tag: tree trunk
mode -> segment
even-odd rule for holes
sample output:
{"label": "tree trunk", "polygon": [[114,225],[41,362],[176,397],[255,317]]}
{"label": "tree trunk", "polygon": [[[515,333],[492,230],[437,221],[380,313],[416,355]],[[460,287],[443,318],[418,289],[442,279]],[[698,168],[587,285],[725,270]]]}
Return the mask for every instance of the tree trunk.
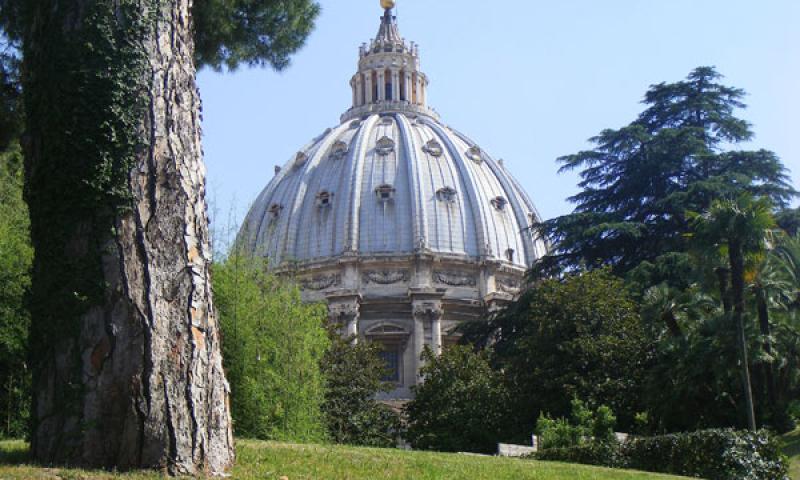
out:
{"label": "tree trunk", "polygon": [[729,270],[726,268],[719,267],[714,270],[717,276],[718,286],[720,293],[720,299],[722,303],[724,313],[727,315],[731,314],[733,308],[729,288],[728,289],[729,281]]}
{"label": "tree trunk", "polygon": [[[764,351],[768,356],[772,357],[771,330],[769,320],[769,311],[766,297],[766,293],[762,287],[756,294],[758,315],[760,332],[764,338],[763,345]],[[768,363],[762,364],[764,373],[764,380],[766,384],[769,402],[772,408],[775,409],[777,402],[774,371],[774,363],[771,359]]]}
{"label": "tree trunk", "polygon": [[731,271],[731,292],[733,303],[733,318],[736,325],[740,354],[741,370],[748,422],[748,427],[752,430],[756,430],[756,423],[755,418],[750,374],[749,369],[747,347],[743,320],[745,307],[744,302],[744,259],[741,245],[736,240],[730,240],[728,246]]}
{"label": "tree trunk", "polygon": [[212,305],[209,272],[210,257],[199,119],[200,102],[196,87],[190,14],[191,0],[25,0],[24,87],[28,126],[25,138],[27,199],[30,205],[32,239],[35,249],[32,295],[31,364],[33,369],[32,452],[36,461],[100,468],[163,468],[174,474],[224,473],[233,463],[233,450],[227,384],[222,367],[219,332]]}

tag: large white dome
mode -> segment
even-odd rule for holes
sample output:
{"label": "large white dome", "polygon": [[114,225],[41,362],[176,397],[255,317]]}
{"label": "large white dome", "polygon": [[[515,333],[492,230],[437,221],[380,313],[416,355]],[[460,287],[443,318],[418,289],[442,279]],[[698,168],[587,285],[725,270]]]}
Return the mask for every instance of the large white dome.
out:
{"label": "large white dome", "polygon": [[398,387],[389,397],[408,398],[411,386],[419,381],[420,354],[426,344],[436,352],[458,339],[452,328],[462,322],[480,319],[517,296],[527,268],[547,251],[544,243],[534,237],[529,226],[540,219],[532,202],[502,164],[465,136],[440,122],[438,115],[427,106],[428,77],[419,69],[419,48],[402,40],[391,10],[386,10],[376,39],[360,48],[358,72],[352,77],[353,106],[341,117],[341,124],[317,137],[282,166],[253,204],[239,233],[238,244],[250,252],[268,258],[272,269],[297,276],[306,300],[328,302],[331,321],[340,324],[345,334],[382,343],[390,377]]}
{"label": "large white dome", "polygon": [[534,240],[528,227],[538,217],[531,201],[503,166],[469,139],[427,115],[415,113],[387,112],[349,120],[312,141],[282,168],[258,197],[246,218],[241,239],[252,252],[268,257],[274,267],[286,262],[314,262],[344,255],[405,255],[422,251],[462,258],[466,261],[495,260],[525,268],[544,253],[544,245]]}

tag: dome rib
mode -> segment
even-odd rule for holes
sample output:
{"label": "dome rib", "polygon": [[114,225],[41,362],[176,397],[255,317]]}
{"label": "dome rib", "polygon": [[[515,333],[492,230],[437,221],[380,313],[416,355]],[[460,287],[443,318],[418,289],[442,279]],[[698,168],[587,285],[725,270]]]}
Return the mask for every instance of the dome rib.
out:
{"label": "dome rib", "polygon": [[[484,152],[485,161],[494,175],[500,182],[505,193],[505,197],[511,202],[513,211],[520,231],[514,236],[527,235],[526,230],[529,226],[527,217],[527,213],[536,213],[533,211],[523,207],[523,205],[510,177],[497,163],[492,156]],[[525,263],[531,265],[535,259],[534,252],[531,251],[532,242],[521,242],[525,256]],[[454,134],[460,138],[466,143],[471,143],[471,140],[459,131],[452,130]]]}
{"label": "dome rib", "polygon": [[476,250],[480,256],[490,256],[491,252],[487,251],[488,240],[487,235],[487,224],[485,216],[485,208],[481,203],[478,194],[475,189],[476,185],[475,180],[471,174],[463,156],[452,140],[446,133],[443,127],[424,117],[419,117],[423,119],[423,124],[432,129],[443,143],[455,165],[459,173],[459,179],[466,189],[467,198],[469,206],[469,210],[472,212],[474,224],[476,228]]}
{"label": "dome rib", "polygon": [[395,118],[401,133],[402,140],[402,152],[408,166],[409,186],[410,186],[411,208],[413,231],[411,250],[417,249],[420,245],[420,240],[427,238],[427,213],[421,180],[420,167],[414,135],[412,133],[413,128],[408,118],[404,115],[396,114]]}
{"label": "dome rib", "polygon": [[361,185],[363,180],[364,166],[369,147],[371,143],[370,139],[378,121],[378,117],[374,114],[362,122],[355,144],[353,161],[351,165],[349,188],[347,192],[349,201],[349,205],[346,229],[349,234],[345,241],[344,251],[357,252],[360,246],[360,237],[359,233],[360,223],[360,215]]}

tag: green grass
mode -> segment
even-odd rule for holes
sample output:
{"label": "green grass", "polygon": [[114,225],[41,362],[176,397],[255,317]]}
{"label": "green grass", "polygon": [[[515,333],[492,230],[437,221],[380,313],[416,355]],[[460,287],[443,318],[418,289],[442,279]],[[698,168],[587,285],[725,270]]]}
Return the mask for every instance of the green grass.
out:
{"label": "green grass", "polygon": [[780,437],[783,444],[783,452],[789,457],[790,463],[790,467],[789,474],[791,479],[796,480],[800,480],[800,429],[795,430]]}
{"label": "green grass", "polygon": [[[292,480],[308,479],[387,480],[399,479],[429,480],[438,479],[503,480],[599,480],[678,479],[671,476],[557,463],[443,453],[420,452],[324,445],[298,445],[282,443],[241,440],[237,443],[238,463],[232,473],[234,479],[278,480],[282,475]],[[26,465],[27,445],[18,441],[0,442],[0,479],[54,479],[73,480],[104,479],[156,479],[164,477],[156,472],[141,472],[130,474],[118,474],[70,469],[50,469]]]}

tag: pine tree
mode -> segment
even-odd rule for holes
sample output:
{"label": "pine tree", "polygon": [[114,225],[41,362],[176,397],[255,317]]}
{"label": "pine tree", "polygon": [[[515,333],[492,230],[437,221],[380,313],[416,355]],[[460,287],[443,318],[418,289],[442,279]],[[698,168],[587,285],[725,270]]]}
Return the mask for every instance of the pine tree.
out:
{"label": "pine tree", "polygon": [[25,118],[26,198],[30,208],[31,236],[35,251],[32,282],[30,345],[34,392],[31,443],[33,457],[40,462],[124,469],[147,467],[168,469],[172,473],[222,473],[232,464],[233,452],[227,385],[222,368],[219,329],[212,302],[209,271],[211,251],[208,235],[200,131],[200,103],[195,81],[196,65],[269,64],[280,69],[309,32],[318,7],[308,0],[220,2],[180,0],[6,0],[0,3],[0,20],[4,35],[21,45]]}
{"label": "pine tree", "polygon": [[[555,245],[553,251],[537,267],[542,272],[611,266],[617,274],[627,273],[644,263],[676,262],[675,253],[685,254],[689,249],[685,236],[689,229],[686,211],[705,211],[715,198],[736,198],[742,192],[769,199],[776,207],[784,207],[797,193],[791,185],[786,170],[776,155],[768,151],[729,151],[724,147],[750,140],[753,135],[750,125],[733,114],[744,106],[744,91],[718,83],[721,77],[711,66],[694,69],[684,82],[654,84],[648,91],[643,102],[647,107],[633,123],[617,130],[605,130],[591,140],[596,148],[560,158],[562,171],[580,169],[582,191],[569,199],[577,205],[573,213],[542,222],[537,228]],[[671,278],[654,278],[652,284]]]}

